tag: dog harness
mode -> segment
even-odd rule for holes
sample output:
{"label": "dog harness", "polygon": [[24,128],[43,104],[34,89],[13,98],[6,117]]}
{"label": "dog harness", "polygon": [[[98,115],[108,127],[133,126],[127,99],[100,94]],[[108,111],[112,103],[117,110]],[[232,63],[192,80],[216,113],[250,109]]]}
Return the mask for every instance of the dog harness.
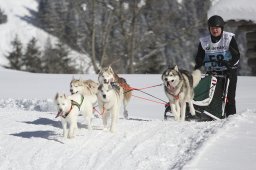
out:
{"label": "dog harness", "polygon": [[[186,84],[182,83],[182,79],[183,81],[184,79],[182,75],[183,74],[185,74],[187,77],[189,81],[190,87],[193,87],[193,78],[191,74],[189,74],[189,72],[185,70],[180,70],[180,72],[178,72],[179,76],[181,79],[181,80],[176,87],[179,87],[177,88],[175,89],[173,86],[173,90],[168,88],[168,87],[165,86],[165,89],[168,93],[169,94],[174,97],[175,100],[178,100],[179,98],[179,96],[182,90],[180,90],[184,87],[182,86],[187,86]],[[174,91],[178,89],[179,88],[181,88],[180,89],[177,95],[173,94]],[[179,85],[182,84],[181,86]]]}
{"label": "dog harness", "polygon": [[73,100],[71,100],[71,106],[68,112],[66,112],[63,116],[62,112],[58,112],[57,116],[54,118],[56,118],[61,115],[63,118],[66,118],[70,113],[73,108],[73,106],[77,106],[80,112],[80,108],[83,102],[84,98],[83,94],[82,96],[81,94],[81,100],[80,104],[77,102]]}
{"label": "dog harness", "polygon": [[174,97],[175,100],[178,100],[179,99],[179,95],[181,92],[181,91],[176,95],[174,95],[170,89],[165,86],[165,88],[168,93],[169,94]]}

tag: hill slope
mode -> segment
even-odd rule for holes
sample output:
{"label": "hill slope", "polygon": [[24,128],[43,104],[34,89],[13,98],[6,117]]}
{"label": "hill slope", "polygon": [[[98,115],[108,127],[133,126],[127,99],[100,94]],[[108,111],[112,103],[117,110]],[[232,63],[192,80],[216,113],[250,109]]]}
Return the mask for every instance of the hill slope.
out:
{"label": "hill slope", "polygon": [[[47,33],[39,28],[34,26],[32,22],[33,22],[33,17],[32,13],[36,13],[38,5],[38,0],[14,0],[8,1],[4,0],[0,0],[0,7],[4,12],[7,15],[8,19],[7,23],[0,25],[0,61],[1,65],[7,65],[8,61],[5,57],[12,49],[10,42],[13,41],[16,35],[18,36],[24,46],[30,41],[33,36],[38,40],[38,45],[42,50],[49,38],[53,46],[57,42],[57,38]],[[90,59],[86,55],[78,53],[78,52],[71,50],[70,55],[74,60],[80,68],[86,68],[82,71],[88,71],[87,73],[93,72],[92,68],[87,69]]]}

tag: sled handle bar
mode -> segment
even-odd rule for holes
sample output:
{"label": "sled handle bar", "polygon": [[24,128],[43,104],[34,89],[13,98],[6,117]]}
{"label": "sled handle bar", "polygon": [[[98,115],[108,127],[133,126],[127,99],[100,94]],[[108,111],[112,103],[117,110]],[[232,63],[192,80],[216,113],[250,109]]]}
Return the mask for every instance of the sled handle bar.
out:
{"label": "sled handle bar", "polygon": [[202,77],[211,76],[222,78],[225,78],[226,76],[227,75],[214,74],[204,73],[206,74],[202,74]]}

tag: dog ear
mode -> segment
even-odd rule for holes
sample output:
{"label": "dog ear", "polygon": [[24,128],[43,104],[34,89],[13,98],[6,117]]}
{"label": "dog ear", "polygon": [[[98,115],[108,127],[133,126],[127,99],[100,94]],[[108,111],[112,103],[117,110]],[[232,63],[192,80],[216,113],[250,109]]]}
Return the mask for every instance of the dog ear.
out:
{"label": "dog ear", "polygon": [[97,69],[96,72],[96,74],[99,74],[101,70],[102,69]]}
{"label": "dog ear", "polygon": [[178,70],[178,66],[176,64],[174,68],[177,72]]}
{"label": "dog ear", "polygon": [[109,85],[108,83],[108,90],[112,88],[111,82]]}
{"label": "dog ear", "polygon": [[114,73],[112,67],[110,66],[108,66],[108,70],[112,73]]}
{"label": "dog ear", "polygon": [[57,99],[59,95],[59,94],[58,92],[55,96],[55,100],[57,100]]}

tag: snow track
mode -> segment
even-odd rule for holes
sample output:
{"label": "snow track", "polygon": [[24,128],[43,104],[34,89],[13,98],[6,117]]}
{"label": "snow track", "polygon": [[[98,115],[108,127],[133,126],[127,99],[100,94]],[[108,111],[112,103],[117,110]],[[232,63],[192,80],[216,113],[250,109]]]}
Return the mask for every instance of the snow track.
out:
{"label": "snow track", "polygon": [[[102,131],[102,126],[101,119],[97,118],[93,119],[93,124],[94,130],[87,130],[82,116],[79,117],[79,129],[74,139],[62,139],[62,131],[60,123],[53,113],[49,112],[39,112],[32,109],[27,111],[19,105],[13,108],[8,107],[0,109],[2,123],[1,130],[0,153],[1,153],[0,160],[0,169],[39,169],[68,169],[91,169],[95,170],[112,169],[153,169],[181,169],[191,159],[208,138],[215,134],[217,129],[222,126],[225,121],[205,122],[182,122],[154,120],[150,121],[145,121],[142,119],[133,119],[129,120],[119,119],[118,125],[119,129],[115,134],[108,132]],[[41,102],[33,102],[34,104]]]}

